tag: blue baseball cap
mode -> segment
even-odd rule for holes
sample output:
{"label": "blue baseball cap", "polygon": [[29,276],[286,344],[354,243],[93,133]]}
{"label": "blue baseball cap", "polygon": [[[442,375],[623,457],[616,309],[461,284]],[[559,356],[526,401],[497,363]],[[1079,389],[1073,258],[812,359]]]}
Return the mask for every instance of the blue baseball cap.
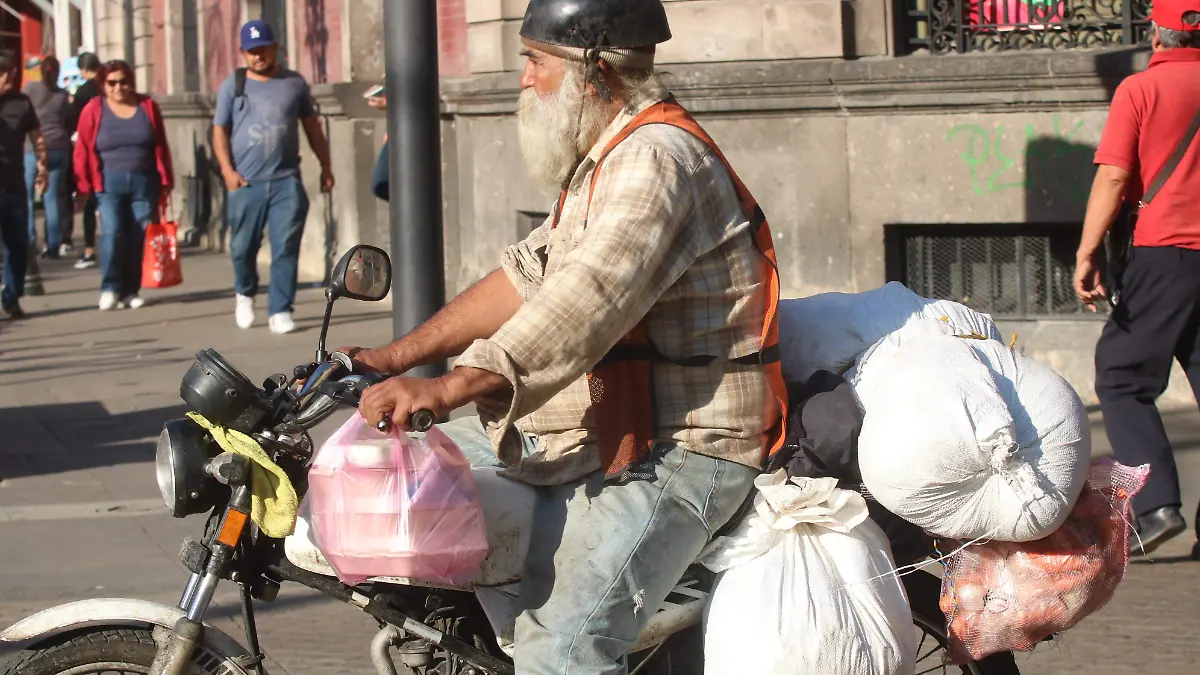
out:
{"label": "blue baseball cap", "polygon": [[246,22],[243,26],[240,33],[241,50],[246,51],[275,44],[275,39],[272,31],[269,25],[265,21],[258,19]]}

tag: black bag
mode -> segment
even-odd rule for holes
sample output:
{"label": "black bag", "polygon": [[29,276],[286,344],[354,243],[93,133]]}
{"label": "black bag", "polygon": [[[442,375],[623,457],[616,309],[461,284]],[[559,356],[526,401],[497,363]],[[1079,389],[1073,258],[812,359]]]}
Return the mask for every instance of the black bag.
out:
{"label": "black bag", "polygon": [[1168,160],[1156,175],[1137,206],[1124,201],[1115,221],[1103,239],[1106,252],[1106,278],[1104,282],[1110,306],[1116,308],[1120,301],[1120,296],[1123,289],[1123,276],[1132,255],[1134,231],[1140,210],[1148,205],[1164,186],[1186,154],[1200,127],[1200,111],[1197,111],[1188,129]]}

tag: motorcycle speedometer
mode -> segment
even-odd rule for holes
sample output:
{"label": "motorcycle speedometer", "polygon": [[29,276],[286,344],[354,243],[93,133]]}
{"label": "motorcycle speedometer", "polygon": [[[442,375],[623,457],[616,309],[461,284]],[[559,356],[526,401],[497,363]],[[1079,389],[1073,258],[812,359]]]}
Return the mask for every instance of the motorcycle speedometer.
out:
{"label": "motorcycle speedometer", "polygon": [[219,454],[220,450],[207,431],[190,419],[176,419],[166,423],[160,437],[156,453],[156,474],[160,491],[168,508],[174,517],[180,518],[210,510],[216,503],[225,488],[213,477],[206,472],[205,467],[211,459]]}

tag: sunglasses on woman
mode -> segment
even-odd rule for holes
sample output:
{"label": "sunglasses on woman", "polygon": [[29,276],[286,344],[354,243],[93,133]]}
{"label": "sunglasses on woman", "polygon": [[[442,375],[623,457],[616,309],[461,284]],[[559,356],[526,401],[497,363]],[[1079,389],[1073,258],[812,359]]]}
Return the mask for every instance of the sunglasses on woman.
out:
{"label": "sunglasses on woman", "polygon": [[129,80],[125,78],[121,78],[119,79],[110,79],[106,80],[106,85],[113,88],[120,87],[129,86]]}

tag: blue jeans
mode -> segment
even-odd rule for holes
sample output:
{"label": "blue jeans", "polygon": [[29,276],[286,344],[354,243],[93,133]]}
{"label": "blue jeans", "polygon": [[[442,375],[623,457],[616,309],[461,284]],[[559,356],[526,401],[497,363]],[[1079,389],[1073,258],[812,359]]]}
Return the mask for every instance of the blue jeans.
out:
{"label": "blue jeans", "polygon": [[103,173],[103,191],[96,193],[97,203],[101,222],[100,257],[102,276],[101,290],[113,292],[122,299],[137,295],[141,290],[145,227],[156,219],[161,189],[161,180],[157,173],[108,172]]}
{"label": "blue jeans", "polygon": [[[538,487],[532,531],[518,601],[522,611],[515,624],[515,670],[523,675],[622,675],[627,672],[627,656],[647,623],[717,529],[723,526],[736,512],[752,488],[758,471],[735,463],[698,455],[678,445],[661,442],[643,466],[657,475],[653,481],[637,480],[622,484],[604,482],[602,471],[559,486]],[[478,419],[470,416],[439,426],[456,442],[473,466],[500,466]],[[533,440],[526,438],[526,455],[533,450]]]}
{"label": "blue jeans", "polygon": [[0,302],[6,310],[17,306],[19,299],[23,294],[28,255],[27,199],[25,194],[0,192],[0,238],[6,251],[6,261],[3,274],[3,290],[0,294]]}
{"label": "blue jeans", "polygon": [[265,230],[270,239],[271,255],[268,307],[270,315],[291,311],[296,293],[300,247],[309,207],[306,191],[298,178],[290,177],[277,180],[251,183],[230,193],[227,200],[227,214],[230,230],[230,245],[235,281],[235,290],[240,295],[254,297],[259,289],[259,278],[256,261]]}
{"label": "blue jeans", "polygon": [[[62,242],[61,234],[64,217],[71,218],[71,211],[67,203],[67,184],[72,162],[71,150],[58,149],[48,151],[48,186],[43,198],[45,214],[45,243],[48,249],[56,252]],[[25,156],[25,167],[26,183],[28,187],[27,195],[29,243],[37,242],[34,208],[35,199],[36,155],[28,151]]]}

